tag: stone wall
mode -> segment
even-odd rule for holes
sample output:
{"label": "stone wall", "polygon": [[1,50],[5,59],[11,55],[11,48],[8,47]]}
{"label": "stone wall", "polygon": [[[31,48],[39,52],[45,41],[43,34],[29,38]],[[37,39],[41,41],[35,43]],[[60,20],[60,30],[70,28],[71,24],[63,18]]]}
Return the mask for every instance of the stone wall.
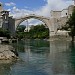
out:
{"label": "stone wall", "polygon": [[15,20],[11,17],[9,17],[9,23],[8,28],[9,26],[9,30],[11,33],[11,35],[15,35]]}
{"label": "stone wall", "polygon": [[58,20],[61,16],[61,11],[51,11],[51,17],[54,18],[58,18]]}
{"label": "stone wall", "polygon": [[0,3],[0,11],[4,10],[3,9],[2,3]]}
{"label": "stone wall", "polygon": [[52,33],[53,31],[55,36],[57,34],[57,30],[60,29],[61,29],[61,27],[65,25],[67,21],[70,16],[70,14],[71,16],[74,8],[74,6],[72,5],[68,7],[69,8],[64,9],[61,11],[51,11],[51,18],[50,19],[51,23],[50,27],[52,28],[50,28],[52,31]]}

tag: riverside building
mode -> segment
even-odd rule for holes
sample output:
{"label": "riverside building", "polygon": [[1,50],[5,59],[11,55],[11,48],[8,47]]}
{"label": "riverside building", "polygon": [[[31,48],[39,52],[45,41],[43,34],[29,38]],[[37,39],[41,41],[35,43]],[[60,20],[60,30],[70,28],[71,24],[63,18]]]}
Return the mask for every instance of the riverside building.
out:
{"label": "riverside building", "polygon": [[54,22],[55,26],[54,24],[55,28],[56,32],[58,28],[59,29],[66,24],[67,20],[69,19],[72,14],[74,7],[74,5],[70,5],[68,8],[64,9],[61,11],[53,11],[53,10],[50,12],[51,16],[51,20],[55,19]]}
{"label": "riverside building", "polygon": [[3,6],[1,2],[0,5],[0,28],[2,28],[6,30],[8,30],[13,34],[15,30],[14,31],[15,27],[15,22],[13,18],[11,17],[9,17],[9,11],[3,9]]}

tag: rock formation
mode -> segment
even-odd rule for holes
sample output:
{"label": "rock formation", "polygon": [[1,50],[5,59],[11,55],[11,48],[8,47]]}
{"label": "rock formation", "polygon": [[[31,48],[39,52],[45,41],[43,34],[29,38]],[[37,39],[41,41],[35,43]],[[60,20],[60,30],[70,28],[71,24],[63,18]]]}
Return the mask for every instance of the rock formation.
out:
{"label": "rock formation", "polygon": [[14,48],[10,45],[0,45],[0,60],[6,60],[10,59],[17,58],[16,54],[13,52]]}

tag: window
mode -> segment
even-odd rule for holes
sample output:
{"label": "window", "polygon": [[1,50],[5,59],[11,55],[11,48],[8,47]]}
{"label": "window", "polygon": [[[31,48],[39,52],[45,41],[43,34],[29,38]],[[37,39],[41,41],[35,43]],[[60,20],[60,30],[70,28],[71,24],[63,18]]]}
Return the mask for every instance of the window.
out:
{"label": "window", "polygon": [[66,14],[67,16],[67,13]]}
{"label": "window", "polygon": [[1,7],[1,3],[0,5]]}

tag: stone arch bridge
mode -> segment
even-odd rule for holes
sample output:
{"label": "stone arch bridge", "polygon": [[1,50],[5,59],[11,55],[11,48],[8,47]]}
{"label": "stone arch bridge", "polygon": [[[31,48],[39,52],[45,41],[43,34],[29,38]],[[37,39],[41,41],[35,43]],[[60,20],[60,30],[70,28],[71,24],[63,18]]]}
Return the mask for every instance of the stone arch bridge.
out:
{"label": "stone arch bridge", "polygon": [[27,15],[23,17],[16,19],[15,20],[15,31],[18,25],[19,25],[24,21],[31,18],[37,19],[45,23],[45,24],[49,29],[49,35],[51,36],[55,35],[55,28],[53,27],[55,27],[53,23],[55,23],[52,21],[56,21],[47,17],[37,15],[33,14],[29,14],[31,15]]}

